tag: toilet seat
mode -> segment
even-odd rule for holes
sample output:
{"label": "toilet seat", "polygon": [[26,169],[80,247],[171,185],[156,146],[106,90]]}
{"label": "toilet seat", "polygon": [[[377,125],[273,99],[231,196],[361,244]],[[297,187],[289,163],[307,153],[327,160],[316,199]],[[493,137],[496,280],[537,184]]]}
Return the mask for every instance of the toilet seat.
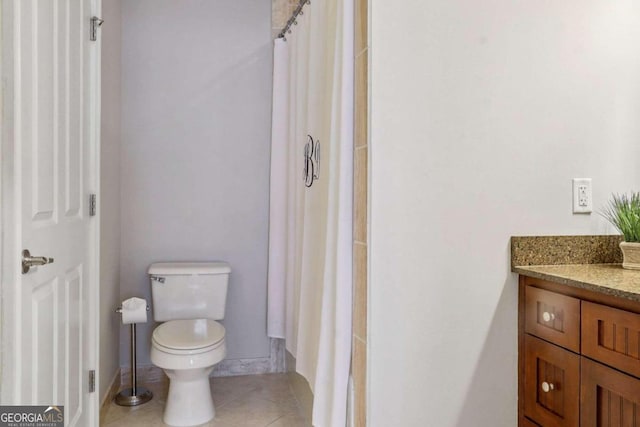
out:
{"label": "toilet seat", "polygon": [[161,351],[172,354],[198,354],[211,351],[224,344],[225,332],[225,328],[219,323],[213,320],[207,319],[189,319],[185,320],[172,320],[161,324],[153,330],[152,340],[153,346]]}

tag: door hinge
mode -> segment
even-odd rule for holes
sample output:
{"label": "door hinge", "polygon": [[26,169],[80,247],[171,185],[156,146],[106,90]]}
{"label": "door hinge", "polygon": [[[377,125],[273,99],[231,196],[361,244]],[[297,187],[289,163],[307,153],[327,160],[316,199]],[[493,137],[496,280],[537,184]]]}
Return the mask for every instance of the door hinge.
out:
{"label": "door hinge", "polygon": [[90,393],[95,392],[95,370],[90,370],[89,373],[89,382],[88,386],[89,390]]}
{"label": "door hinge", "polygon": [[89,215],[91,216],[95,216],[97,211],[97,195],[95,194],[90,194],[89,201]]}
{"label": "door hinge", "polygon": [[90,20],[90,41],[97,41],[97,30],[104,22],[105,21],[95,16],[93,16]]}

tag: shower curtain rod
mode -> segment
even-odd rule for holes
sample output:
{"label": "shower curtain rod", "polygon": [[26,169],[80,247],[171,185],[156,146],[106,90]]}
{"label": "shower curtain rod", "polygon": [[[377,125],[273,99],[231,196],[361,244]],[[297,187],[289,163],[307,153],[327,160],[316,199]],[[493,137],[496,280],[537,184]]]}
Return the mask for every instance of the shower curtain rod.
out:
{"label": "shower curtain rod", "polygon": [[311,0],[301,0],[299,4],[294,11],[291,17],[287,22],[287,23],[280,33],[278,34],[277,38],[283,38],[286,42],[286,34],[291,33],[291,29],[290,29],[292,25],[297,25],[297,17],[303,14],[303,8],[305,4],[311,4]]}

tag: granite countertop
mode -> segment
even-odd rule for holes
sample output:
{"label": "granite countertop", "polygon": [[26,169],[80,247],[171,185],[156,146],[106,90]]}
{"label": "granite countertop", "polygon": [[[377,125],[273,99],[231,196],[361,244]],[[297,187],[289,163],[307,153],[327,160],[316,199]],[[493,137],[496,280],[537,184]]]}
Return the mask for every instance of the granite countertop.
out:
{"label": "granite countertop", "polygon": [[512,266],[512,271],[522,275],[550,281],[631,300],[640,301],[640,270],[633,270],[623,269],[620,264],[566,264],[562,265],[520,266]]}
{"label": "granite countertop", "polygon": [[621,240],[621,236],[526,236],[511,238],[511,270],[519,274],[614,296],[640,302],[640,270],[623,269],[621,265],[622,259],[618,245]]}

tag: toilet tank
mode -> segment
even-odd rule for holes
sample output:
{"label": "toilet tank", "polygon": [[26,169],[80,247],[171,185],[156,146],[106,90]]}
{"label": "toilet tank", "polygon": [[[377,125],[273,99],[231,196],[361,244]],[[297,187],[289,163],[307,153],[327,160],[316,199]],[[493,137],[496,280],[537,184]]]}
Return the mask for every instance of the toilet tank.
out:
{"label": "toilet tank", "polygon": [[229,276],[231,271],[230,265],[225,262],[169,262],[151,264],[148,271],[151,284],[153,307],[153,316],[156,321],[163,321],[183,319],[205,319],[219,320],[223,319],[225,314],[226,300]]}

